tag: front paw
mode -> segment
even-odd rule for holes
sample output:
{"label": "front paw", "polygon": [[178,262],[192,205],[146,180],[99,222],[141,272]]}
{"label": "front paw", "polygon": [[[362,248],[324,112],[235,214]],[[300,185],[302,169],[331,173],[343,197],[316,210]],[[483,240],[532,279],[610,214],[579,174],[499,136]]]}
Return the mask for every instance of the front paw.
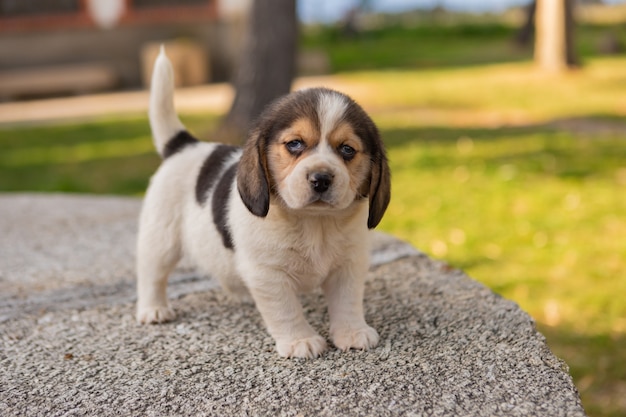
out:
{"label": "front paw", "polygon": [[163,306],[154,306],[138,307],[136,317],[138,323],[143,324],[157,324],[166,322],[171,321],[175,319],[176,315],[172,308],[167,305]]}
{"label": "front paw", "polygon": [[352,348],[363,350],[368,350],[377,346],[379,341],[379,336],[376,330],[365,324],[361,327],[357,328],[339,328],[332,331],[331,332],[334,345],[339,349],[343,351],[347,351]]}
{"label": "front paw", "polygon": [[277,340],[276,344],[276,348],[280,356],[290,358],[315,358],[321,355],[326,350],[327,346],[325,339],[318,335],[315,335],[310,337],[298,339],[281,340]]}

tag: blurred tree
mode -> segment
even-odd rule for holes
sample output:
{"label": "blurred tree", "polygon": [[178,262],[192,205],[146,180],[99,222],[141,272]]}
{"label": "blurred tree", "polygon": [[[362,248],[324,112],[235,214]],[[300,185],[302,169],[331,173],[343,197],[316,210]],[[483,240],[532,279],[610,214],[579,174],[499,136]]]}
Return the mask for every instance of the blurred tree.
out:
{"label": "blurred tree", "polygon": [[295,0],[254,0],[251,9],[251,14],[248,24],[248,31],[244,41],[243,52],[234,83],[236,92],[232,106],[218,129],[217,136],[221,142],[241,143],[254,120],[271,101],[289,92],[294,75],[298,32]]}
{"label": "blurred tree", "polygon": [[535,60],[542,69],[551,72],[559,72],[576,66],[577,62],[574,51],[573,33],[574,27],[573,8],[574,4],[574,0],[537,0],[535,23],[536,27],[535,48]]}

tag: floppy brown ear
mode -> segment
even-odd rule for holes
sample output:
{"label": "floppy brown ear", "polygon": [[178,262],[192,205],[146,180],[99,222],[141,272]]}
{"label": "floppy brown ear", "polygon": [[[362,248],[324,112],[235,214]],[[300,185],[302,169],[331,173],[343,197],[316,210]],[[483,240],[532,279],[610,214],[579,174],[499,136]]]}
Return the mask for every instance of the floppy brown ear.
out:
{"label": "floppy brown ear", "polygon": [[243,202],[250,212],[259,217],[265,217],[269,211],[270,191],[270,182],[266,156],[265,142],[259,130],[252,132],[251,136],[244,147],[243,153],[238,166],[237,177],[237,185],[239,193]]}
{"label": "floppy brown ear", "polygon": [[380,147],[372,159],[372,169],[369,193],[369,207],[368,228],[375,228],[381,220],[387,208],[390,201],[391,190],[390,177],[390,173],[386,156],[381,143]]}

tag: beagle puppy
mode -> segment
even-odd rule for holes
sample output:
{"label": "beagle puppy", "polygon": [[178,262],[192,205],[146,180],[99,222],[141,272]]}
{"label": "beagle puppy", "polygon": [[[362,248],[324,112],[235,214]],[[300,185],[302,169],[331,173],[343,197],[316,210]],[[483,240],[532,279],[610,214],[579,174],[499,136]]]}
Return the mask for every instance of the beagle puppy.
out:
{"label": "beagle puppy", "polygon": [[141,323],[160,323],[174,319],[175,315],[167,300],[166,291],[168,276],[184,254],[201,269],[219,280],[222,287],[230,293],[251,295],[281,356],[312,358],[324,353],[327,343],[307,322],[297,295],[321,287],[327,301],[332,343],[341,350],[374,348],[380,337],[365,321],[363,308],[364,282],[369,266],[369,230],[379,223],[390,201],[390,176],[384,148],[375,124],[359,105],[342,93],[324,88],[314,88],[295,92],[277,100],[264,111],[252,129],[243,149],[225,144],[201,142],[188,133],[175,112],[173,101],[173,69],[162,49],[153,72],[149,114],[154,143],[163,161],[148,186],[141,213],[137,249],[137,320]]}

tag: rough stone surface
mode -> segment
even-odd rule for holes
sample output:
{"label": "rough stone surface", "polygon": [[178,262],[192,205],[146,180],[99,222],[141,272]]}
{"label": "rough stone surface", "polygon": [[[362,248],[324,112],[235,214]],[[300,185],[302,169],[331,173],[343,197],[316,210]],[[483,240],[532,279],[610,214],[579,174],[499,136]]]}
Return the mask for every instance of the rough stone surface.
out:
{"label": "rough stone surface", "polygon": [[[375,350],[343,353],[333,349],[317,360],[290,360],[279,358],[254,306],[230,302],[210,278],[202,277],[187,268],[179,269],[169,287],[179,318],[171,324],[141,327],[134,322],[134,239],[140,200],[124,198],[16,194],[0,196],[0,415],[44,415],[48,416],[109,415],[258,415],[313,416],[370,415],[463,416],[585,416],[566,365],[551,353],[530,317],[511,301],[505,300],[457,270],[430,259],[409,246],[384,234],[375,234],[372,267],[365,292],[367,320],[380,332],[381,343]],[[327,314],[322,296],[318,293],[303,297],[304,308],[312,325],[327,337]]]}

